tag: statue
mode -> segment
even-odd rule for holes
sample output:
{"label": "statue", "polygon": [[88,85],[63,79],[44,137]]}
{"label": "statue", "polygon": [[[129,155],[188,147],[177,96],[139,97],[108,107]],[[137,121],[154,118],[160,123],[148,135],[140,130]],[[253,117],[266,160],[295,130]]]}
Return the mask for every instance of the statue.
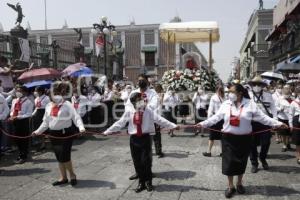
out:
{"label": "statue", "polygon": [[78,34],[78,37],[77,42],[82,45],[82,37],[83,37],[82,33],[82,29],[80,28],[76,28],[72,29]]}
{"label": "statue", "polygon": [[22,8],[20,4],[21,3],[18,3],[15,5],[7,3],[7,5],[17,12],[18,14],[17,20],[16,20],[15,24],[19,26],[21,25],[22,21],[25,16],[23,15]]}
{"label": "statue", "polygon": [[263,0],[259,0],[259,10],[263,10],[264,8],[263,9],[264,4]]}

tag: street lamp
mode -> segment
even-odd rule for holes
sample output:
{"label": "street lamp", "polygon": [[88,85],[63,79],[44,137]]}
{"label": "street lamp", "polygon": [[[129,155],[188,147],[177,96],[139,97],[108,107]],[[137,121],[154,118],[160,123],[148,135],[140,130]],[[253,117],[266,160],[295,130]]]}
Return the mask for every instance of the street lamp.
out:
{"label": "street lamp", "polygon": [[110,35],[113,35],[117,33],[115,30],[115,26],[109,23],[107,23],[108,19],[106,16],[102,16],[100,24],[96,23],[93,24],[93,29],[90,31],[94,34],[101,34],[103,35],[104,49],[104,74],[107,75],[107,37],[110,37]]}

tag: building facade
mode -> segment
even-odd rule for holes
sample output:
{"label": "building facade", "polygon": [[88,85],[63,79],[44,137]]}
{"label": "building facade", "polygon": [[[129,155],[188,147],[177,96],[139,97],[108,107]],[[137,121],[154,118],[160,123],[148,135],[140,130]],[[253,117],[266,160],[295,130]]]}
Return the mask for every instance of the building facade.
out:
{"label": "building facade", "polygon": [[240,72],[241,80],[246,80],[256,75],[266,71],[272,70],[272,65],[269,59],[269,52],[268,54],[269,43],[265,39],[267,35],[271,32],[273,25],[273,9],[263,9],[259,10],[255,10],[251,16],[248,23],[248,29],[240,51]]}

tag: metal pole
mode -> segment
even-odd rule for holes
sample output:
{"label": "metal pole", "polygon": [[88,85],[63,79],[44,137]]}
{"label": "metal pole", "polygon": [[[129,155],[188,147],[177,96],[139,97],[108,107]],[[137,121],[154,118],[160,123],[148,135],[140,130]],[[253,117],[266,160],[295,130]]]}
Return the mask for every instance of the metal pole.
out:
{"label": "metal pole", "polygon": [[45,30],[47,30],[47,0],[44,0],[44,4],[45,16]]}
{"label": "metal pole", "polygon": [[208,70],[210,74],[211,72],[213,67],[213,63],[211,62],[213,62],[212,55],[212,32],[210,32],[209,35],[209,66]]}
{"label": "metal pole", "polygon": [[167,38],[167,69],[169,72],[169,59],[170,61],[169,54],[169,50],[170,38],[170,34],[168,31]]}
{"label": "metal pole", "polygon": [[107,58],[106,43],[106,35],[104,34],[103,33],[104,37],[104,75],[107,76]]}

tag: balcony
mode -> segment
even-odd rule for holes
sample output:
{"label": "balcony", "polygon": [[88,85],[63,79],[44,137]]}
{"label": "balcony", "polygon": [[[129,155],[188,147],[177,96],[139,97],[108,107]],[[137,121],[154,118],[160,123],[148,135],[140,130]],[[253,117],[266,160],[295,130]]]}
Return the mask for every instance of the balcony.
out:
{"label": "balcony", "polygon": [[269,53],[268,48],[269,50],[269,45],[267,44],[256,44],[252,46],[250,50],[250,55],[256,58],[269,58]]}

